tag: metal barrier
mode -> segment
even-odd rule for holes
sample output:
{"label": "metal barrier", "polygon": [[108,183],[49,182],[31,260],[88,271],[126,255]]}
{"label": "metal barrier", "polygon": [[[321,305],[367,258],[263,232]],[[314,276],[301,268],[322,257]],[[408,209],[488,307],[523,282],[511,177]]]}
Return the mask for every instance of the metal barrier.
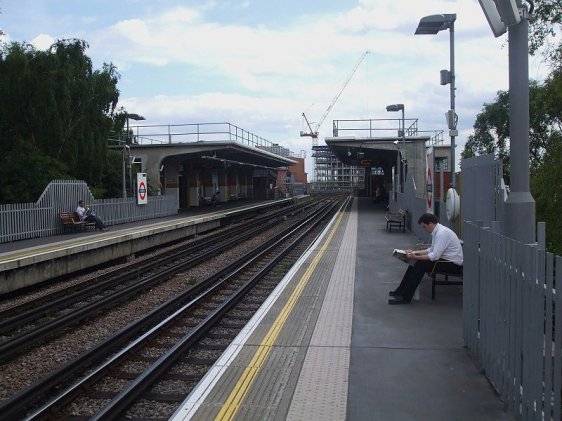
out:
{"label": "metal barrier", "polygon": [[[220,122],[216,123],[200,123],[186,124],[164,125],[137,125],[129,127],[133,132],[135,143],[143,144],[164,143],[186,143],[202,141],[231,141],[250,146],[267,150],[278,150],[285,149],[276,144],[249,131],[227,122]],[[282,153],[291,154],[288,149]]]}
{"label": "metal barrier", "polygon": [[0,206],[0,243],[60,234],[65,231],[59,216],[59,212],[75,211],[79,199],[84,199],[88,207],[101,217],[106,225],[112,225],[168,216],[177,214],[179,206],[177,194],[158,196],[150,196],[146,205],[137,205],[135,198],[95,199],[84,181],[76,180],[53,180],[47,187],[36,203],[5,204]]}
{"label": "metal barrier", "polygon": [[558,290],[562,284],[562,258],[547,252],[539,246],[523,244],[495,232],[499,225],[484,229],[474,223],[465,221],[463,225],[465,259],[463,295],[463,323],[464,341],[481,366],[489,380],[517,418],[528,420],[561,420],[562,374],[562,299]]}

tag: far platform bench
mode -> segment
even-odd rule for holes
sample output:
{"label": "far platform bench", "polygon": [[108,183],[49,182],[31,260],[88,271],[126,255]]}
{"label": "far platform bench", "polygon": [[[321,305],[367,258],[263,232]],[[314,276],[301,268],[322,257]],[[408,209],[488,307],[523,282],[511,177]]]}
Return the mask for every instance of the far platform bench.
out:
{"label": "far platform bench", "polygon": [[390,232],[393,226],[403,230],[401,232],[405,232],[406,221],[407,211],[403,209],[398,209],[400,210],[396,213],[387,212],[385,215],[386,223],[386,229]]}
{"label": "far platform bench", "polygon": [[95,228],[95,223],[91,222],[81,221],[76,212],[59,212],[59,216],[64,225],[64,229],[70,228],[76,231],[79,229],[84,230],[91,227]]}

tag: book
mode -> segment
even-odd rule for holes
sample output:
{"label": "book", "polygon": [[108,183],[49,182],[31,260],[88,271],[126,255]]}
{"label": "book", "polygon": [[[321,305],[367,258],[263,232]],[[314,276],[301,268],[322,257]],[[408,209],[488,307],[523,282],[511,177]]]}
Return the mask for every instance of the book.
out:
{"label": "book", "polygon": [[394,249],[392,255],[400,260],[413,266],[415,264],[416,260],[411,258],[408,258],[405,250],[398,249]]}

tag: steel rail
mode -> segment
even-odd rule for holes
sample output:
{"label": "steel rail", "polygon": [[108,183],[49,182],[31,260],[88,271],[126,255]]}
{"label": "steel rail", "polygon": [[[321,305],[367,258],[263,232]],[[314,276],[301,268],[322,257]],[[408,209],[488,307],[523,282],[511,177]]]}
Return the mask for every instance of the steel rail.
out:
{"label": "steel rail", "polygon": [[[187,334],[147,369],[138,378],[134,380],[98,413],[90,419],[95,420],[107,420],[116,419],[125,410],[148,388],[174,364],[177,359],[189,349],[213,327],[217,324],[219,320],[243,298],[254,285],[271,271],[274,266],[311,232],[332,209],[333,205],[319,215],[315,215],[300,224],[289,232],[283,235],[248,261],[241,267],[231,273],[223,282],[235,276],[242,270],[283,243],[293,235],[298,232],[297,238],[295,238],[278,253],[273,258],[269,259],[268,263],[255,274],[241,287],[191,331]],[[218,288],[219,284],[213,288]]]}
{"label": "steel rail", "polygon": [[[132,338],[147,330],[151,326],[158,322],[164,313],[169,313],[193,297],[208,290],[222,278],[228,277],[230,273],[235,271],[235,267],[250,264],[248,255],[242,257],[205,280],[195,285],[178,296],[154,309],[144,317],[132,323],[114,335],[55,370],[49,375],[39,380],[11,397],[0,405],[0,419],[14,419],[12,418],[24,416],[26,408],[31,407],[41,396],[45,396],[55,389],[92,365],[103,360],[118,347],[130,342]],[[278,238],[273,238],[267,243],[271,243]],[[278,235],[283,236],[285,232]],[[143,337],[150,334],[146,333]]]}
{"label": "steel rail", "polygon": [[[274,220],[261,226],[244,231],[239,237],[229,238],[222,243],[209,248],[202,254],[191,258],[171,267],[163,269],[155,274],[150,275],[145,279],[116,292],[95,302],[81,307],[73,312],[38,327],[0,344],[0,361],[7,361],[15,357],[23,350],[38,343],[43,339],[71,326],[78,324],[85,319],[146,290],[155,284],[165,281],[176,274],[219,254],[242,241],[249,238],[270,226],[277,224],[278,220]],[[139,271],[136,269],[127,275],[133,277],[138,276]],[[113,283],[121,282],[124,275],[118,275],[117,280],[113,278]],[[167,263],[169,259],[164,259]]]}
{"label": "steel rail", "polygon": [[172,254],[140,263],[136,262],[136,269],[116,274],[111,273],[101,279],[98,279],[96,283],[85,287],[76,292],[46,303],[16,316],[0,321],[0,334],[5,334],[16,329],[29,322],[53,312],[61,308],[67,308],[72,305],[100,292],[116,285],[133,280],[141,273],[154,266],[154,262],[158,262],[159,265],[165,265],[173,261],[180,259],[184,256],[197,252],[226,239],[227,241],[231,242],[231,237],[247,230],[247,227],[239,227],[234,232],[223,233],[210,239],[206,239],[181,251],[176,252]]}
{"label": "steel rail", "polygon": [[[66,308],[70,305],[102,290],[108,286],[128,281],[131,276],[131,272],[124,272],[134,265],[137,272],[141,272],[153,265],[153,261],[160,259],[161,264],[177,259],[205,248],[223,239],[247,230],[247,225],[229,228],[226,232],[217,233],[199,240],[192,244],[185,246],[180,246],[181,250],[175,250],[166,256],[156,256],[140,263],[136,261],[105,274],[91,279],[85,283],[81,283],[63,291],[58,291],[0,312],[0,335],[5,334],[18,328],[23,324],[51,313],[60,308]],[[283,208],[263,216],[252,219],[251,224],[254,225],[265,222],[269,222],[273,219],[282,217],[290,213],[303,210],[312,205],[311,203],[305,203]]]}

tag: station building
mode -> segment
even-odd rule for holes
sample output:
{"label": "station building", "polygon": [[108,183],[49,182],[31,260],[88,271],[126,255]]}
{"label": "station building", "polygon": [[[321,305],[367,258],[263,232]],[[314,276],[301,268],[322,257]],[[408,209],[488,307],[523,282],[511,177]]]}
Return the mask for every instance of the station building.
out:
{"label": "station building", "polygon": [[[403,192],[407,180],[411,180],[421,194],[439,184],[441,172],[444,176],[443,185],[448,185],[450,178],[449,158],[451,146],[443,145],[443,131],[424,132],[418,129],[418,119],[367,119],[363,120],[333,120],[334,131],[333,136],[325,138],[326,146],[314,146],[315,168],[315,180],[320,190],[353,190],[362,196],[374,196],[377,186],[383,187],[386,192]],[[435,170],[428,179],[428,165]]]}
{"label": "station building", "polygon": [[179,208],[184,209],[209,204],[216,196],[220,202],[250,198],[259,200],[275,198],[275,187],[278,181],[278,169],[285,169],[297,164],[296,160],[290,158],[290,151],[228,123],[210,123],[175,126],[143,126],[133,127],[135,133],[133,142],[123,148],[124,161],[131,167],[130,171],[146,173],[149,187],[154,194],[176,194],[179,199]]}

